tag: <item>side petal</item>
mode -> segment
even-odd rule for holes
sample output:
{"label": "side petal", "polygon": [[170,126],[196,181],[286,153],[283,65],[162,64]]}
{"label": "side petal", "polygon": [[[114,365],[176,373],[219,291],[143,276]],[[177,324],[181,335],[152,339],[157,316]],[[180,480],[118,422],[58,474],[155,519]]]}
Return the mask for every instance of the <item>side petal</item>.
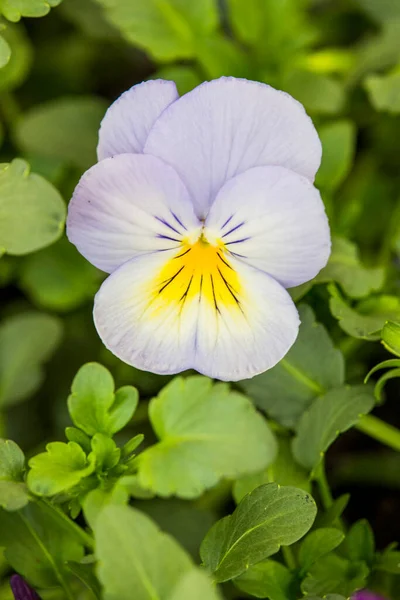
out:
{"label": "side petal", "polygon": [[228,179],[255,166],[277,165],[286,167],[312,180],[320,164],[321,156],[321,146],[316,130],[301,104],[286,93],[274,89],[266,84],[229,77],[223,78],[202,84],[169,106],[159,118],[150,132],[143,152],[161,157],[175,168],[193,196],[198,216],[204,218],[218,191]]}
{"label": "side petal", "polygon": [[177,248],[188,232],[199,227],[188,192],[176,172],[161,160],[155,157],[136,154],[122,154],[115,157],[106,159],[96,164],[84,174],[75,190],[68,209],[67,230],[68,238],[91,263],[103,271],[111,272],[125,262],[142,253],[168,250]]}
{"label": "side petal", "polygon": [[317,190],[308,179],[282,167],[256,167],[231,179],[221,190],[211,208],[206,221],[206,235],[211,238],[220,239],[227,249],[243,261],[269,274],[285,287],[293,287],[310,280],[325,266],[329,257],[331,244],[329,226],[323,203]]}
{"label": "side petal", "polygon": [[[94,317],[97,330],[106,347],[122,360],[140,369],[162,374],[172,374],[192,368],[208,376],[223,380],[234,381],[251,377],[272,367],[285,355],[296,339],[299,325],[298,313],[288,293],[271,277],[234,259],[230,266],[220,261],[221,269],[210,267],[210,255],[206,256],[206,270],[194,271],[187,262],[192,250],[187,250],[177,256],[170,252],[164,255],[156,254],[141,256],[121,266],[103,284],[95,299]],[[175,273],[172,277],[165,277],[172,263]],[[197,259],[190,264],[198,268]],[[206,254],[214,250],[205,250]]]}
{"label": "side petal", "polygon": [[141,153],[151,128],[164,110],[179,97],[175,83],[171,81],[159,80],[150,80],[134,86],[120,96],[108,109],[102,121],[99,133],[99,140],[97,151],[99,160],[123,153]]}

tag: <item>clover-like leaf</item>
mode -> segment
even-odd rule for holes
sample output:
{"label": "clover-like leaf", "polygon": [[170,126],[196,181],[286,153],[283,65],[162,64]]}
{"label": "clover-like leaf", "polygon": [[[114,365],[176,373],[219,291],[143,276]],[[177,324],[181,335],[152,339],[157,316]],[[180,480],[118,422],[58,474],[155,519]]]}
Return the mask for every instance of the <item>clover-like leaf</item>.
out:
{"label": "clover-like leaf", "polygon": [[105,367],[97,363],[88,363],[79,370],[72,383],[71,394],[68,399],[68,406],[71,417],[76,426],[91,436],[100,433],[111,436],[124,427],[132,417],[138,404],[138,392],[133,386],[124,386],[115,392],[114,382],[111,374]]}
{"label": "clover-like leaf", "polygon": [[365,87],[369,95],[370,101],[376,110],[393,114],[400,114],[400,70],[393,73],[385,75],[371,75],[366,78],[365,83]]}
{"label": "clover-like leaf", "polygon": [[341,547],[341,553],[353,562],[363,561],[371,567],[374,561],[375,545],[374,534],[370,525],[365,519],[361,519],[352,525],[346,536],[346,538]]}
{"label": "clover-like leaf", "polygon": [[96,554],[99,560],[98,575],[103,587],[104,600],[120,600],[134,596],[136,600],[161,600],[170,596],[181,578],[193,569],[191,559],[172,537],[162,532],[151,519],[136,509],[122,506],[107,506],[101,513],[101,517],[95,521],[94,529],[96,544]]}
{"label": "clover-like leaf", "polygon": [[[11,55],[11,50],[10,46],[6,40],[1,34],[0,37],[0,68],[2,68],[9,62]],[[0,31],[4,30],[4,26],[0,27]]]}
{"label": "clover-like leaf", "polygon": [[302,573],[306,574],[312,565],[323,556],[329,553],[341,544],[345,537],[344,533],[338,529],[334,528],[319,528],[307,534],[307,535],[302,542],[299,551],[298,558],[301,568]]}
{"label": "clover-like leaf", "polygon": [[172,61],[178,58],[190,58],[195,56],[197,39],[212,33],[217,28],[218,18],[217,7],[214,0],[198,0],[194,2],[188,2],[180,0],[169,0],[168,2],[155,0],[135,0],[135,2],[128,2],[124,0],[96,0],[104,7],[106,16],[115,27],[120,31],[124,38],[147,51],[157,60],[164,62]]}
{"label": "clover-like leaf", "polygon": [[116,445],[114,441],[109,437],[101,433],[97,433],[92,437],[91,443],[96,465],[96,470],[100,472],[109,470],[118,464],[121,454],[121,450]]}
{"label": "clover-like leaf", "polygon": [[23,17],[39,17],[47,15],[52,7],[59,5],[62,0],[2,0],[0,10],[7,19],[13,22],[17,22]]}
{"label": "clover-like leaf", "polygon": [[5,406],[20,402],[35,391],[41,384],[43,377],[42,364],[48,360],[57,347],[61,339],[62,329],[62,323],[55,317],[40,313],[30,312],[15,315],[4,320],[0,327],[0,405]]}
{"label": "clover-like leaf", "polygon": [[387,321],[384,326],[381,333],[382,342],[386,349],[390,352],[400,357],[400,322]]}
{"label": "clover-like leaf", "polygon": [[[24,82],[28,75],[33,61],[33,48],[22,24],[16,25],[8,23],[6,29],[3,24],[1,31],[2,47],[4,53],[3,58],[4,60],[8,58],[7,62],[3,65],[0,71],[0,92],[11,91],[17,88]],[[14,120],[17,116],[11,113],[11,118]]]}
{"label": "clover-like leaf", "polygon": [[241,575],[250,566],[278,552],[282,545],[290,545],[302,537],[310,528],[316,516],[316,504],[309,494],[298,488],[279,486],[273,482],[259,487],[244,497],[231,516],[227,516],[215,523],[204,539],[200,549],[201,558],[208,570],[212,572],[216,581],[223,582]]}
{"label": "clover-like leaf", "polygon": [[365,386],[345,386],[328,391],[325,396],[317,398],[303,414],[297,426],[296,435],[293,441],[293,452],[297,461],[306,468],[315,469],[320,462],[323,455],[339,434],[347,430],[358,422],[361,416],[368,413],[374,407],[374,398],[369,388]]}
{"label": "clover-like leaf", "polygon": [[331,552],[319,560],[314,564],[301,586],[303,593],[320,596],[325,598],[327,594],[342,594],[347,598],[351,596],[353,592],[365,586],[369,570],[364,562],[352,562]]}
{"label": "clover-like leaf", "polygon": [[95,460],[89,460],[80,446],[74,442],[65,443],[59,442],[51,442],[46,447],[46,452],[37,455],[30,459],[29,463],[30,469],[27,479],[28,486],[33,493],[40,496],[51,496],[69,490],[94,471],[95,467]]}
{"label": "clover-like leaf", "polygon": [[0,506],[9,511],[18,510],[27,504],[29,500],[29,495],[25,484],[22,480],[23,473],[25,465],[25,458],[23,453],[17,444],[10,440],[0,439]]}
{"label": "clover-like leaf", "polygon": [[360,260],[358,249],[355,244],[341,237],[334,237],[332,241],[332,252],[327,265],[318,275],[316,279],[317,282],[328,282],[333,280],[340,284],[347,295],[353,298],[360,298],[368,295],[372,292],[380,290],[384,282],[385,272],[383,268],[368,268],[364,267]]}
{"label": "clover-like leaf", "polygon": [[303,305],[300,309],[301,324],[297,340],[285,357],[273,368],[251,379],[240,382],[240,386],[246,393],[250,395],[257,405],[282,424],[286,426],[292,426],[298,419],[314,398],[325,393],[329,389],[342,385],[344,381],[344,361],[341,352],[335,348],[329,336],[324,327],[316,322],[313,312],[310,307]]}
{"label": "clover-like leaf", "polygon": [[300,68],[294,68],[287,71],[283,79],[282,88],[303,104],[309,112],[330,115],[336,114],[342,110],[346,98],[344,85],[338,79],[327,75]]}
{"label": "clover-like leaf", "polygon": [[321,165],[316,177],[316,185],[323,190],[333,191],[337,189],[347,176],[352,166],[355,151],[356,133],[355,127],[353,122],[345,120],[340,120],[324,125],[318,129],[323,149]]}
{"label": "clover-like leaf", "polygon": [[158,397],[150,402],[149,414],[152,425],[160,441],[140,454],[137,458],[139,482],[142,486],[162,496],[176,495],[187,498],[199,496],[205,489],[214,486],[222,477],[233,478],[262,469],[272,462],[276,453],[276,444],[275,439],[264,418],[256,412],[251,402],[243,395],[230,390],[229,386],[223,383],[214,384],[207,378],[200,376],[194,376],[186,379],[176,378],[161,391]]}
{"label": "clover-like leaf", "polygon": [[241,590],[250,595],[259,598],[267,598],[270,600],[296,600],[294,593],[294,576],[287,567],[273,560],[264,560],[252,566],[242,575],[234,580],[234,584]]}
{"label": "clover-like leaf", "polygon": [[29,165],[21,159],[15,159],[9,164],[0,164],[0,249],[12,255],[20,255],[35,251],[52,243],[61,235],[65,219],[65,205],[59,193],[52,185],[39,175],[30,173]]}

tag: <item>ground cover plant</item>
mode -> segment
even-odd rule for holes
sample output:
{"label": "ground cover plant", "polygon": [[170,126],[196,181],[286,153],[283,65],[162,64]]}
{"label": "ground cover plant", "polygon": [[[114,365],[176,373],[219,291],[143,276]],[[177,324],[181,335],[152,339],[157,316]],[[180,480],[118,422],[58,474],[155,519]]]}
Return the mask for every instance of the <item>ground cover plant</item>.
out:
{"label": "ground cover plant", "polygon": [[[0,0],[0,293],[0,600],[207,600],[265,598],[272,600],[400,598],[400,411],[398,402],[400,367],[400,160],[400,2],[393,0]],[[82,175],[96,163],[99,125],[112,101],[136,83],[156,79],[174,81],[181,96],[204,82],[226,76],[260,82],[289,93],[306,108],[322,142],[322,162],[315,179],[329,220],[332,247],[328,263],[315,275],[285,282],[302,320],[296,341],[291,340],[276,365],[250,378],[245,359],[223,378],[214,354],[195,369],[162,375],[127,364],[104,347],[93,322],[93,298],[108,276],[81,255],[64,232],[69,202]],[[69,238],[87,255],[69,222]],[[320,233],[307,212],[311,238]],[[107,346],[118,353],[110,339],[103,329],[100,333]],[[316,245],[305,266],[321,255]],[[168,136],[170,156],[175,151],[173,134]],[[213,177],[200,172],[199,186]],[[191,116],[182,131],[189,132]],[[100,159],[108,152],[103,143]]]}

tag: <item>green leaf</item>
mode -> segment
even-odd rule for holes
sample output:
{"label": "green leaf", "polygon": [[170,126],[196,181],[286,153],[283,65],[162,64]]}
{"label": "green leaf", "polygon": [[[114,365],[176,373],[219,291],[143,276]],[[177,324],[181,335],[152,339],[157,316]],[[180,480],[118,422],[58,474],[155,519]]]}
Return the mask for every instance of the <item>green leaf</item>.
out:
{"label": "green leaf", "polygon": [[48,507],[41,503],[30,502],[25,508],[16,512],[6,512],[0,509],[0,545],[6,548],[5,557],[14,570],[26,578],[33,586],[44,588],[58,586],[62,583],[65,561],[80,561],[84,554],[82,545],[77,533],[67,523],[62,521],[52,508]]}
{"label": "green leaf", "polygon": [[6,66],[10,59],[11,55],[11,49],[9,44],[6,40],[1,34],[0,36],[0,68],[2,68]]}
{"label": "green leaf", "polygon": [[293,441],[293,452],[297,461],[306,468],[315,469],[326,451],[340,433],[344,432],[356,424],[361,416],[368,413],[374,407],[374,398],[369,388],[365,386],[346,386],[329,391],[325,396],[316,399],[302,416],[297,426],[296,436]]}
{"label": "green leaf", "polygon": [[30,459],[29,463],[30,469],[27,479],[28,486],[33,493],[40,496],[51,496],[69,490],[94,471],[95,465],[95,460],[88,460],[84,452],[80,446],[74,442],[70,442],[66,444],[61,442],[54,442],[47,444],[45,453],[41,453]]}
{"label": "green leaf", "polygon": [[103,587],[104,600],[130,600],[134,591],[135,600],[161,600],[169,596],[181,578],[193,568],[190,558],[172,537],[160,531],[151,519],[135,509],[121,506],[108,506],[101,512],[101,518],[96,520],[95,527],[96,553],[99,560],[98,575]]}
{"label": "green leaf", "polygon": [[351,121],[345,120],[339,120],[332,123],[326,124],[318,128],[323,150],[321,165],[316,177],[316,186],[325,190],[334,191],[338,188],[345,179],[349,173],[353,164],[355,150],[356,132],[355,125]]}
{"label": "green leaf", "polygon": [[19,21],[23,17],[39,17],[47,15],[49,12],[51,7],[54,7],[60,4],[61,0],[2,0],[0,9],[6,18],[10,21],[15,22]]}
{"label": "green leaf", "polygon": [[151,77],[155,79],[161,78],[162,79],[174,81],[177,87],[179,94],[183,95],[198,86],[202,81],[199,75],[193,67],[185,66],[171,66],[162,67]]}
{"label": "green leaf", "polygon": [[271,600],[296,600],[293,590],[294,577],[287,567],[275,561],[270,560],[266,560],[252,566],[242,575],[234,580],[234,584],[242,591],[252,596],[259,598],[268,598]]}
{"label": "green leaf", "polygon": [[386,349],[390,352],[400,357],[400,323],[391,321],[385,323],[381,333],[382,342]]}
{"label": "green leaf", "polygon": [[287,72],[284,77],[282,83],[282,88],[305,106],[306,110],[312,113],[319,114],[333,115],[342,111],[345,101],[345,90],[343,84],[334,77],[300,69],[294,69]]}
{"label": "green leaf", "polygon": [[198,0],[194,2],[187,2],[187,0],[136,0],[132,2],[128,0],[97,0],[105,9],[105,14],[110,21],[121,33],[126,40],[142,48],[152,55],[156,60],[163,62],[172,61],[179,58],[191,58],[195,56],[195,46],[198,38],[210,34],[216,29],[218,21],[217,6],[215,0]]}
{"label": "green leaf", "polygon": [[86,301],[91,300],[98,288],[102,278],[102,274],[80,255],[76,248],[64,237],[51,247],[40,251],[26,258],[20,271],[20,285],[33,302],[46,309],[60,311],[70,311]]}
{"label": "green leaf", "polygon": [[340,284],[347,295],[353,298],[360,298],[369,295],[371,292],[380,290],[384,284],[385,272],[383,268],[367,268],[361,263],[357,246],[345,238],[335,236],[332,240],[332,252],[327,265],[316,277],[316,282],[324,282],[335,281]]}
{"label": "green leaf", "polygon": [[277,366],[252,379],[239,382],[240,387],[249,394],[258,406],[283,425],[292,426],[315,398],[323,394],[331,388],[338,387],[344,383],[344,361],[341,352],[335,348],[328,334],[323,326],[315,322],[314,315],[310,307],[304,305],[299,308],[301,324],[297,340],[286,356],[279,362]]}
{"label": "green leaf", "polygon": [[29,500],[29,496],[25,483],[22,482],[25,465],[25,458],[23,453],[17,444],[10,440],[0,439],[0,506],[9,511],[13,511],[18,510],[27,504]]}
{"label": "green leaf", "polygon": [[216,34],[209,37],[197,40],[197,59],[200,65],[209,79],[215,79],[225,75],[237,77],[245,76],[249,74],[250,66],[246,55],[238,45],[230,39],[225,37],[221,34]]}
{"label": "green leaf", "polygon": [[0,91],[10,91],[19,87],[26,79],[30,70],[33,60],[33,49],[24,29],[23,25],[11,25],[9,24],[6,29],[3,29],[1,34],[3,55],[10,58],[0,71]]}
{"label": "green leaf", "polygon": [[41,176],[31,173],[29,166],[26,162],[20,159],[15,159],[9,164],[0,164],[0,210],[1,214],[0,227],[0,247],[9,254],[16,255],[21,255],[29,253],[49,245],[59,238],[63,230],[66,210],[65,205],[58,191]]}
{"label": "green leaf", "polygon": [[230,390],[228,385],[221,383],[214,384],[207,377],[195,376],[186,379],[176,378],[161,391],[158,397],[151,401],[149,409],[150,421],[160,441],[140,454],[137,459],[139,482],[142,486],[162,496],[176,495],[187,498],[197,497],[206,489],[212,487],[222,478],[233,478],[262,469],[273,461],[276,453],[276,441],[263,417],[257,413],[249,400],[241,394]]}
{"label": "green leaf", "polygon": [[361,519],[352,525],[341,548],[341,551],[351,562],[362,561],[371,566],[374,560],[375,546],[374,535],[370,525],[365,519]]}
{"label": "green leaf", "polygon": [[373,341],[380,339],[381,330],[387,320],[400,320],[400,299],[396,296],[383,295],[369,298],[353,308],[348,305],[334,286],[330,285],[329,289],[331,296],[329,304],[331,313],[338,321],[341,328],[352,337]]}
{"label": "green leaf", "polygon": [[103,489],[99,487],[90,491],[83,500],[82,506],[83,508],[85,519],[92,529],[95,529],[96,522],[99,516],[107,506],[124,505],[128,504],[129,496],[128,492],[120,482],[126,478],[121,478],[115,486],[109,489]]}
{"label": "green leaf", "polygon": [[0,405],[5,406],[18,403],[35,392],[42,382],[44,375],[42,364],[48,360],[59,344],[62,332],[62,323],[56,318],[48,315],[32,312],[15,315],[4,320],[0,327]]}
{"label": "green leaf", "polygon": [[311,496],[302,490],[292,487],[282,487],[274,483],[270,483],[259,487],[244,498],[235,510],[233,514],[220,520],[210,529],[201,546],[200,553],[203,563],[213,574],[216,581],[223,582],[241,575],[250,566],[278,552],[282,545],[290,545],[302,537],[310,528],[315,518],[316,512],[315,503]]}
{"label": "green leaf", "polygon": [[356,0],[357,4],[369,15],[373,18],[379,23],[389,22],[400,18],[400,7],[396,0]]}
{"label": "green leaf", "polygon": [[59,159],[77,167],[82,170],[86,170],[97,161],[96,150],[99,126],[107,107],[106,101],[93,96],[87,97],[82,96],[78,97],[60,98],[34,107],[24,113],[16,123],[15,134],[16,143],[23,152],[47,158]]}
{"label": "green leaf", "polygon": [[179,580],[168,600],[223,600],[217,588],[213,584],[204,572],[197,568],[191,570],[187,573]]}
{"label": "green leaf", "polygon": [[336,548],[343,541],[345,537],[344,533],[337,529],[333,528],[321,528],[313,531],[308,534],[303,541],[300,547],[298,557],[302,573],[306,573],[316,561]]}
{"label": "green leaf", "polygon": [[327,527],[327,528],[335,526],[335,524],[341,516],[346,508],[349,502],[350,498],[350,494],[343,494],[333,501],[333,503],[328,509],[325,513],[319,513],[316,520],[316,526],[319,527]]}
{"label": "green leaf", "polygon": [[101,598],[101,590],[100,585],[94,573],[93,565],[89,564],[79,563],[70,561],[66,564],[66,568],[81,581],[86,588],[91,592],[94,598],[99,599]]}
{"label": "green leaf", "polygon": [[260,485],[267,483],[274,482],[280,485],[288,485],[300,488],[306,491],[310,491],[309,473],[295,461],[291,449],[290,439],[287,437],[278,437],[278,454],[274,462],[266,469],[257,473],[248,475],[235,481],[233,488],[233,495],[236,502],[239,503],[245,495],[251,492]]}
{"label": "green leaf", "polygon": [[378,555],[377,560],[374,567],[378,570],[393,574],[400,575],[400,551],[392,550],[391,546],[384,550],[382,554]]}
{"label": "green leaf", "polygon": [[93,437],[91,441],[92,448],[94,457],[95,457],[96,470],[100,472],[106,471],[111,469],[118,464],[121,454],[121,450],[116,445],[114,441],[109,437],[101,433],[96,433]]}
{"label": "green leaf", "polygon": [[131,419],[136,409],[138,402],[138,394],[136,389],[131,386],[124,386],[115,392],[114,382],[109,370],[97,363],[88,363],[79,370],[72,383],[71,394],[68,399],[68,406],[71,417],[75,425],[91,436],[97,433],[101,433],[111,436],[124,427]]}
{"label": "green leaf", "polygon": [[356,590],[365,586],[366,581],[369,571],[365,563],[361,562],[353,563],[332,553],[322,558],[311,568],[310,572],[303,582],[301,588],[304,593],[313,594],[323,596],[329,593],[343,594],[347,598]]}
{"label": "green leaf", "polygon": [[89,454],[92,450],[91,444],[91,440],[89,436],[79,429],[72,427],[67,427],[65,431],[66,437],[69,441],[74,442],[80,445],[86,454]]}
{"label": "green leaf", "polygon": [[371,103],[377,111],[387,112],[392,114],[396,114],[400,113],[400,72],[396,71],[395,73],[384,75],[371,75],[366,78],[365,83],[365,87],[368,93]]}

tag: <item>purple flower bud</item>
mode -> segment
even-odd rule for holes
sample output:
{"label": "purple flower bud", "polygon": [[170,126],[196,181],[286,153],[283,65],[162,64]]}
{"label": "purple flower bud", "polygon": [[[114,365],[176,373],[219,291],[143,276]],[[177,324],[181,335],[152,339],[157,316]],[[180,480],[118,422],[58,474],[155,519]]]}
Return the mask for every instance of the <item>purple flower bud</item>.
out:
{"label": "purple flower bud", "polygon": [[36,592],[28,585],[20,575],[14,574],[10,580],[10,584],[15,600],[40,600],[40,598]]}
{"label": "purple flower bud", "polygon": [[382,596],[381,596],[376,593],[366,589],[365,589],[355,592],[352,597],[351,600],[388,600]]}

